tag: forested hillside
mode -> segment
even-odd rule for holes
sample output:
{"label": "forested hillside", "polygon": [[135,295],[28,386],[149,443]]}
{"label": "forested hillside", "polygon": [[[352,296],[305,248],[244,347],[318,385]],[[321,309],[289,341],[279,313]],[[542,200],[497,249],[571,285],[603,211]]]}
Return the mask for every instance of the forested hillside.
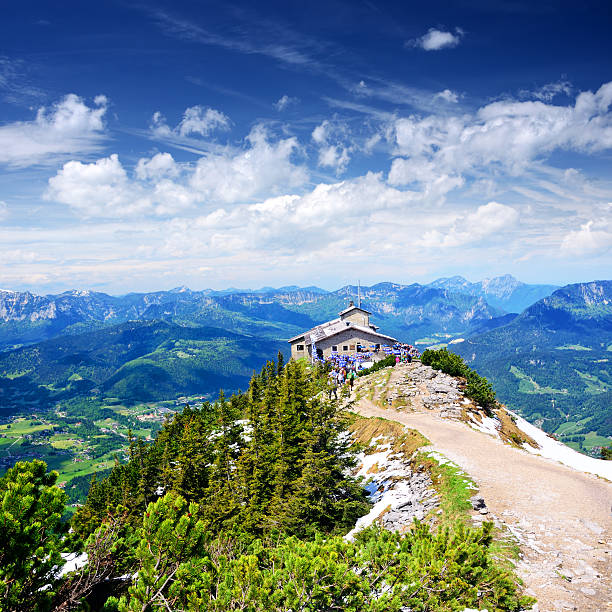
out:
{"label": "forested hillside", "polygon": [[509,324],[471,338],[452,348],[490,379],[501,400],[547,431],[557,433],[561,439],[578,449],[585,450],[609,444],[608,436],[612,436],[612,404],[609,399],[612,385],[612,281],[568,285],[527,309]]}
{"label": "forested hillside", "polygon": [[[54,485],[57,473],[46,473],[44,462],[19,463],[0,479],[1,518],[5,542],[0,551],[0,610],[96,610],[128,612],[159,609],[195,612],[237,610],[252,612],[302,610],[319,611],[398,612],[407,608],[427,612],[444,612],[471,607],[499,612],[520,610],[534,601],[521,595],[514,574],[498,565],[492,550],[492,522],[474,530],[459,522],[434,534],[426,524],[415,522],[412,530],[403,535],[371,527],[351,539],[341,538],[369,508],[366,489],[350,474],[358,448],[347,433],[348,417],[324,392],[328,373],[294,361],[285,366],[269,362],[251,382],[247,392],[184,411],[166,422],[153,444],[132,440],[127,463],[117,463],[108,476],[93,483],[87,501],[71,521],[71,533],[60,521],[66,495]],[[85,551],[85,566],[63,575],[55,571],[62,563],[60,550]]]}
{"label": "forested hillside", "polygon": [[65,336],[0,354],[0,395],[4,411],[14,409],[23,399],[25,393],[32,407],[46,408],[58,401],[78,396],[111,397],[127,402],[161,400],[194,393],[204,395],[217,392],[220,387],[233,390],[246,387],[253,371],[265,363],[266,356],[284,346],[280,342],[244,336],[221,329],[179,325],[163,321],[144,321],[127,323],[77,335]]}

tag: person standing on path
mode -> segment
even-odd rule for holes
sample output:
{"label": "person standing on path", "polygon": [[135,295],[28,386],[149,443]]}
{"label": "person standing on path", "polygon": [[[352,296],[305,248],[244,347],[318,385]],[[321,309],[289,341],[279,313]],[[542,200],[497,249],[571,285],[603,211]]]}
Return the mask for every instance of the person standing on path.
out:
{"label": "person standing on path", "polygon": [[356,379],[356,372],[354,366],[349,372],[347,376],[350,388],[350,392],[352,393],[355,377]]}
{"label": "person standing on path", "polygon": [[335,399],[338,399],[337,393],[338,381],[338,372],[335,368],[329,373],[328,394],[331,401],[333,393]]}

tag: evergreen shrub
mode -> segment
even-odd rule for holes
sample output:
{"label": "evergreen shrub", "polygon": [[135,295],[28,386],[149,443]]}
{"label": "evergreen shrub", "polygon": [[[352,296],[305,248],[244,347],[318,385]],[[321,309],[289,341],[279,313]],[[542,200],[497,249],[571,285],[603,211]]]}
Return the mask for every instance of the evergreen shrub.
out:
{"label": "evergreen shrub", "polygon": [[444,348],[442,349],[429,349],[425,350],[422,356],[421,361],[424,365],[428,365],[449,375],[453,376],[462,377],[466,379],[465,395],[482,407],[489,415],[497,405],[495,393],[487,379],[481,376],[467,365],[460,356]]}
{"label": "evergreen shrub", "polygon": [[387,367],[396,365],[396,360],[395,355],[391,355],[373,364],[370,368],[359,371],[357,375],[361,377],[375,372]]}

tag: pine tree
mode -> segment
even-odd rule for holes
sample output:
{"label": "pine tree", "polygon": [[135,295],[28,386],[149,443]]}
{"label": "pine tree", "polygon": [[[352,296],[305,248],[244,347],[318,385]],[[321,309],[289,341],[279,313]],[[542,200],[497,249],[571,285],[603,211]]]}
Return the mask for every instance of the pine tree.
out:
{"label": "pine tree", "polygon": [[43,610],[48,609],[58,583],[56,568],[62,565],[60,551],[63,530],[61,520],[65,508],[66,494],[55,485],[58,475],[55,471],[47,472],[47,465],[38,459],[31,462],[17,462],[0,480],[0,610],[20,611]]}

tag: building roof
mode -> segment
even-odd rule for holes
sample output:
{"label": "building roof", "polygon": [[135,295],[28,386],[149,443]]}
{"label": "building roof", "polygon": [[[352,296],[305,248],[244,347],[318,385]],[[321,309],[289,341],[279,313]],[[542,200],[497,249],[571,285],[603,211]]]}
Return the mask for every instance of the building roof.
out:
{"label": "building roof", "polygon": [[364,313],[369,315],[373,313],[364,309],[358,306],[356,306],[351,301],[351,303],[347,308],[343,310],[339,313],[340,317],[354,310],[357,310]]}
{"label": "building roof", "polygon": [[336,335],[348,329],[367,333],[377,337],[384,341],[396,342],[396,338],[379,333],[372,328],[355,324],[352,322],[344,321],[340,319],[336,319],[318,326],[304,333],[294,337],[289,340],[290,343],[299,340],[303,338],[306,345],[315,344],[319,341]]}

